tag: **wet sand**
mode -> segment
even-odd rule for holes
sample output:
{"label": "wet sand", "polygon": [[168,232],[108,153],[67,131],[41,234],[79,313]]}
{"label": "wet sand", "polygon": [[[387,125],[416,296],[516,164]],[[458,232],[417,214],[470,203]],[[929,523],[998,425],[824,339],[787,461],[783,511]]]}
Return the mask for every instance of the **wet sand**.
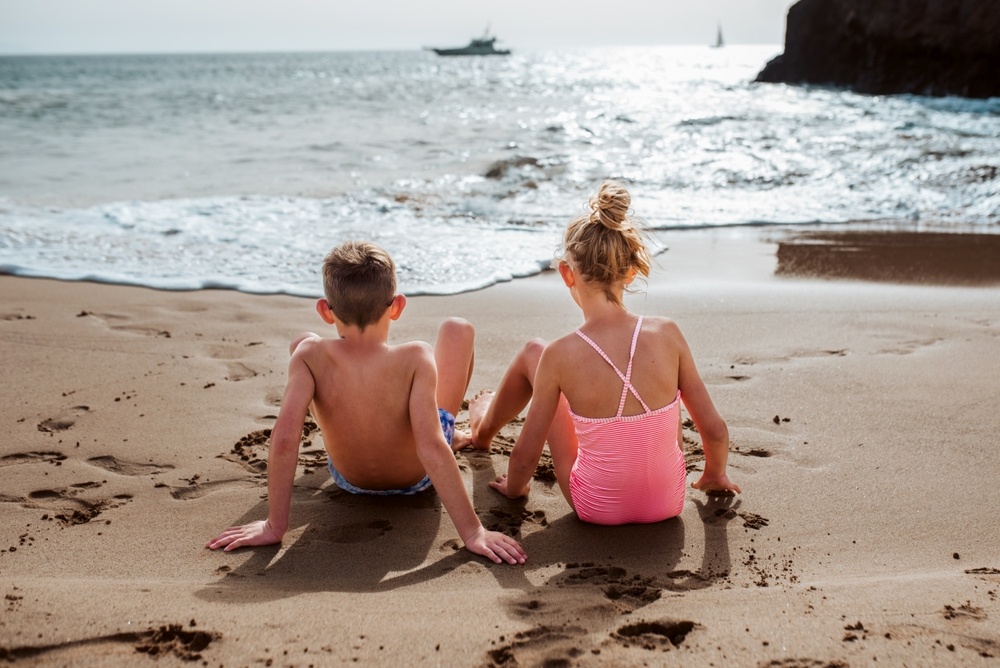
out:
{"label": "wet sand", "polygon": [[[179,293],[0,276],[0,341],[5,437],[0,443],[0,582],[5,599],[0,624],[0,657],[19,665],[271,665],[730,665],[747,666],[994,665],[1000,658],[1000,522],[995,511],[1000,360],[1000,287],[994,277],[954,280],[859,275],[852,251],[861,241],[849,236],[822,238],[825,280],[788,271],[788,254],[811,255],[818,239],[751,229],[670,234],[648,288],[627,302],[636,312],[669,315],[679,322],[732,436],[731,476],[745,491],[735,499],[715,499],[691,489],[681,517],[654,525],[607,528],[583,524],[573,516],[543,467],[528,501],[506,501],[486,485],[505,465],[518,423],[505,427],[490,453],[461,453],[458,461],[483,524],[518,535],[530,557],[525,567],[495,566],[459,548],[458,536],[434,493],[407,499],[361,499],[337,490],[323,466],[321,434],[310,433],[301,454],[289,533],[281,546],[222,554],[204,549],[204,541],[226,526],[264,517],[266,437],[280,406],[288,342],[297,332],[321,328],[309,300],[211,291]],[[556,275],[550,273],[468,294],[411,298],[393,340],[431,339],[442,317],[461,314],[477,326],[477,367],[469,393],[495,386],[516,349],[529,337],[553,338],[579,325],[580,315]],[[901,236],[862,244],[871,261],[889,267],[902,244],[933,258],[943,249],[941,239]],[[690,481],[701,466],[696,432],[684,429]],[[955,266],[983,249],[971,235]],[[997,267],[995,251],[986,251],[986,267]]]}

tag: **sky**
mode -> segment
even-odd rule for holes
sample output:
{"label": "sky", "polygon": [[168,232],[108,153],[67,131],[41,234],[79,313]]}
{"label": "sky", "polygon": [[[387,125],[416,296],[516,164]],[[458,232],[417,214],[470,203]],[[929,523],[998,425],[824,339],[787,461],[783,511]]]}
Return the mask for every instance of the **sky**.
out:
{"label": "sky", "polygon": [[0,54],[41,54],[397,50],[464,45],[471,37],[482,35],[488,24],[501,46],[513,49],[675,44],[703,44],[714,42],[717,25],[721,25],[727,43],[783,44],[786,14],[793,0],[437,0],[0,0]]}

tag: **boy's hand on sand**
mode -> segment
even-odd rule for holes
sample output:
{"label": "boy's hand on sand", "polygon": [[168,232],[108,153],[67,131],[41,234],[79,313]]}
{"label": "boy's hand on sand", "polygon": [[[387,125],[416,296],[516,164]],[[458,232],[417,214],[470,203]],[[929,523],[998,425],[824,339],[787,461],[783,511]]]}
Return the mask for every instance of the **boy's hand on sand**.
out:
{"label": "boy's hand on sand", "polygon": [[230,527],[218,536],[206,543],[206,547],[213,550],[221,547],[228,551],[245,546],[259,546],[277,544],[281,542],[282,536],[273,530],[267,521],[263,520],[236,527]]}
{"label": "boy's hand on sand", "polygon": [[508,498],[513,499],[519,498],[527,496],[531,486],[526,487],[523,493],[512,495],[508,487],[508,476],[503,474],[498,476],[495,481],[489,483],[489,486],[496,490]]}
{"label": "boy's hand on sand", "polygon": [[692,487],[703,491],[708,494],[720,492],[729,495],[736,493],[742,493],[740,487],[731,481],[725,473],[718,475],[711,475],[703,474],[696,482],[692,483]]}
{"label": "boy's hand on sand", "polygon": [[487,557],[497,564],[505,561],[510,564],[524,564],[526,559],[526,554],[518,542],[509,536],[499,532],[489,531],[480,526],[476,533],[464,542],[467,549],[472,552]]}

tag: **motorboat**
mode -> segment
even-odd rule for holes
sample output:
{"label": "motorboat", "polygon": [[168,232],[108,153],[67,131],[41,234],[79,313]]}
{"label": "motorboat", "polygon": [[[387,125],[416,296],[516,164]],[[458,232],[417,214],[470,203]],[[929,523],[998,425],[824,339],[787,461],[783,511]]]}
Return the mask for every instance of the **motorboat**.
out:
{"label": "motorboat", "polygon": [[497,49],[495,46],[496,37],[490,37],[488,29],[482,38],[473,38],[468,45],[464,47],[448,48],[431,48],[435,53],[441,56],[473,56],[496,55],[509,55],[511,50],[505,49]]}

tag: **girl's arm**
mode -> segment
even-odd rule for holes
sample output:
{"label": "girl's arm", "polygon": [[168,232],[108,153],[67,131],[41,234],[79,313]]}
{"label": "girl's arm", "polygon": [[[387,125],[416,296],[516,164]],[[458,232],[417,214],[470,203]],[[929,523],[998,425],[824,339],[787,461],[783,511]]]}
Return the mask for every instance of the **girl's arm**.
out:
{"label": "girl's arm", "polygon": [[490,485],[510,498],[518,498],[528,494],[531,479],[535,471],[560,400],[561,395],[552,348],[547,348],[541,355],[534,377],[531,402],[525,423],[511,453],[506,479],[502,478]]}
{"label": "girl's arm", "polygon": [[705,466],[702,476],[691,486],[704,491],[742,492],[739,486],[729,480],[727,473],[727,467],[729,448],[729,434],[727,425],[717,410],[697,369],[692,354],[680,330],[676,329],[676,341],[679,351],[678,384],[684,404],[690,414],[702,441],[702,446],[705,453]]}

